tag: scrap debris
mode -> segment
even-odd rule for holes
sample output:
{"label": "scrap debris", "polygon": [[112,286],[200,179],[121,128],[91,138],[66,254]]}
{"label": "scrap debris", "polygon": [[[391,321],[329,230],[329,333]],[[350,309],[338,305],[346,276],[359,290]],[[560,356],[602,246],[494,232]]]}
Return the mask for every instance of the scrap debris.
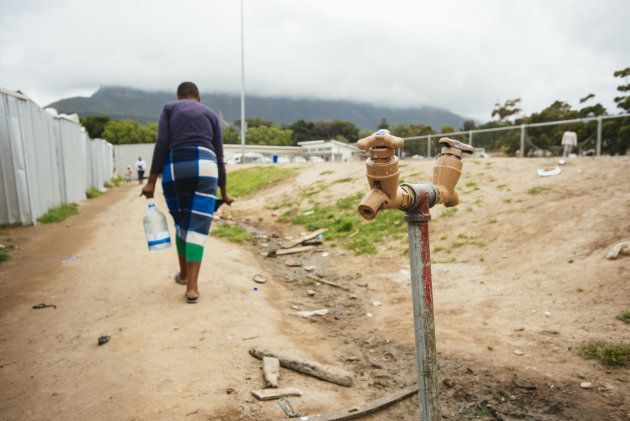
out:
{"label": "scrap debris", "polygon": [[287,417],[291,418],[300,417],[301,415],[299,412],[295,411],[288,400],[284,398],[280,398],[278,401],[278,404],[284,412]]}
{"label": "scrap debris", "polygon": [[328,230],[326,229],[320,229],[295,240],[292,240],[282,245],[283,250],[284,249],[290,249],[298,246],[304,243],[315,239],[326,232]]}
{"label": "scrap debris", "polygon": [[267,388],[277,388],[279,383],[278,384],[279,374],[279,359],[272,357],[263,357],[263,375]]}
{"label": "scrap debris", "polygon": [[612,260],[617,259],[621,255],[630,255],[630,241],[623,241],[618,243],[612,247],[606,256],[607,259]]}
{"label": "scrap debris", "polygon": [[265,357],[274,357],[278,359],[280,366],[289,369],[318,378],[327,381],[347,387],[351,387],[353,383],[353,374],[347,371],[336,367],[329,366],[316,362],[292,356],[279,352],[273,352],[266,349],[254,347],[249,350],[250,354],[256,358],[261,359]]}
{"label": "scrap debris", "polygon": [[557,166],[555,168],[551,169],[537,169],[537,172],[538,176],[543,177],[553,176],[557,175],[561,173],[561,169]]}
{"label": "scrap debris", "polygon": [[310,275],[307,275],[308,278],[324,284],[338,288],[339,288],[346,291],[350,291],[350,289],[348,288],[331,281],[327,281],[326,279],[322,278],[309,274]]}
{"label": "scrap debris", "polygon": [[101,346],[109,342],[111,338],[111,337],[107,335],[103,335],[98,338],[98,346]]}
{"label": "scrap debris", "polygon": [[[363,417],[374,413],[402,400],[418,394],[418,385],[414,384],[384,397],[353,407],[335,412],[310,416],[301,416],[300,421],[338,421],[349,420]],[[282,421],[291,421],[286,419]]]}
{"label": "scrap debris", "polygon": [[57,306],[53,304],[40,303],[32,306],[32,309],[36,310],[38,309],[51,308],[56,309],[57,307]]}
{"label": "scrap debris", "polygon": [[296,388],[285,388],[279,389],[275,388],[273,389],[263,389],[255,390],[251,391],[251,394],[258,399],[263,401],[276,399],[284,397],[295,396],[302,396],[302,392]]}
{"label": "scrap debris", "polygon": [[304,318],[308,318],[314,316],[323,316],[327,314],[328,314],[329,310],[324,308],[324,309],[315,310],[309,311],[297,311],[293,313],[292,314],[292,315]]}

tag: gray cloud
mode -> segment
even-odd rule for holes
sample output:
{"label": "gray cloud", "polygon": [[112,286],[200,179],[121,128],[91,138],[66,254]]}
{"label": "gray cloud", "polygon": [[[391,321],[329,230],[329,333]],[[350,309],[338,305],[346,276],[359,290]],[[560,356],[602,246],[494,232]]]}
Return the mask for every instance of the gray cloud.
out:
{"label": "gray cloud", "polygon": [[[432,105],[484,120],[488,118],[494,102],[521,96],[526,111],[538,110],[559,98],[576,105],[578,98],[592,92],[613,113],[616,82],[611,75],[614,70],[630,65],[630,4],[626,1],[536,1],[520,2],[488,1],[333,1],[245,0],[246,82],[248,92],[257,94],[348,99],[392,106]],[[195,80],[204,91],[237,92],[240,88],[240,2],[233,0],[78,1],[0,0],[0,86],[23,90],[42,104],[69,95],[88,94],[101,85],[122,85],[150,89],[172,89],[183,79]]]}

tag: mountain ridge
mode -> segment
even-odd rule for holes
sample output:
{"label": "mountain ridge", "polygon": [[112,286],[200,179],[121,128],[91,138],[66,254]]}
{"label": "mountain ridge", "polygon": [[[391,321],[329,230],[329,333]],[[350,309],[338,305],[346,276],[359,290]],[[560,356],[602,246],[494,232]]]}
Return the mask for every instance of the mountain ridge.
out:
{"label": "mountain ridge", "polygon": [[[376,106],[368,103],[343,100],[330,100],[307,98],[274,97],[255,95],[246,95],[246,113],[248,117],[256,117],[282,124],[290,124],[301,119],[311,121],[336,119],[349,121],[363,129],[374,130],[382,118],[386,118],[390,125],[401,123],[409,124],[414,123],[427,124],[439,130],[443,125],[449,125],[455,128],[461,127],[465,118],[449,111],[428,106],[401,108]],[[76,113],[82,116],[106,114],[115,119],[131,119],[143,123],[155,121],[164,103],[175,99],[175,94],[164,91],[146,91],[133,88],[117,86],[100,87],[91,97],[72,97],[53,102],[47,106],[66,114]],[[202,102],[209,106],[230,123],[240,118],[240,98],[239,94],[213,93],[201,93]]]}

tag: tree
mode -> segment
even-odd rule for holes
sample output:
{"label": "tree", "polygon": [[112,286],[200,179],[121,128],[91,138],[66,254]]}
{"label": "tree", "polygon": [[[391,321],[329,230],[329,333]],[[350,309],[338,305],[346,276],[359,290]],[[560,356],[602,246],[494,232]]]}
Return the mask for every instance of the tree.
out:
{"label": "tree", "polygon": [[102,137],[109,142],[113,144],[126,144],[149,143],[155,142],[157,134],[157,123],[153,122],[143,126],[133,120],[110,120],[105,126],[102,133]]}
{"label": "tree", "polygon": [[240,132],[238,131],[233,127],[228,127],[228,128],[222,131],[223,139],[223,143],[226,144],[239,144],[240,142]]}
{"label": "tree", "polygon": [[521,102],[521,98],[511,99],[507,99],[502,106],[500,103],[495,103],[495,107],[492,112],[491,116],[493,117],[498,116],[500,122],[515,114],[521,112],[521,109],[516,106]]}
{"label": "tree", "polygon": [[323,120],[314,123],[314,134],[320,139],[333,139],[345,142],[356,141],[359,137],[359,128],[350,122],[341,120]]}
{"label": "tree", "polygon": [[476,128],[476,124],[474,120],[465,120],[462,127],[462,131],[474,130]]}
{"label": "tree", "polygon": [[91,116],[81,117],[80,120],[81,125],[85,128],[88,134],[92,139],[101,138],[106,124],[112,119],[106,115],[98,115],[96,116]]}
{"label": "tree", "polygon": [[314,127],[314,123],[310,121],[306,121],[302,119],[297,121],[288,127],[292,130],[292,138],[293,144],[296,145],[302,141],[316,140],[317,136]]}
{"label": "tree", "polygon": [[595,97],[595,94],[591,93],[587,95],[579,100],[580,104],[581,104]]}
{"label": "tree", "polygon": [[267,145],[290,146],[292,143],[292,131],[289,129],[283,129],[276,125],[270,126],[263,126],[265,125],[252,128],[247,131],[247,143],[250,144]]}
{"label": "tree", "polygon": [[[263,126],[271,127],[271,126],[275,125],[275,123],[271,121],[255,117],[249,117],[251,118],[246,118],[247,125],[247,129]],[[240,129],[240,125],[241,121],[240,118],[234,121],[234,126],[235,126]]]}
{"label": "tree", "polygon": [[[620,96],[613,98],[618,107],[622,109],[627,112],[630,112],[630,95],[627,94],[630,90],[630,82],[617,86],[617,90],[623,94]],[[625,69],[619,70],[614,72],[614,77],[619,78],[626,82],[628,82],[626,78],[630,77],[630,67],[626,67]]]}

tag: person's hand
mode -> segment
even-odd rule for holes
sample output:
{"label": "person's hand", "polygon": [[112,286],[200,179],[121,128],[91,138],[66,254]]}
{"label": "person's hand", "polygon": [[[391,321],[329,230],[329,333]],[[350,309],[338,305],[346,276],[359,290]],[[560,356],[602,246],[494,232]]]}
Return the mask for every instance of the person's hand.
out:
{"label": "person's hand", "polygon": [[154,183],[148,182],[143,187],[140,196],[144,196],[148,199],[150,199],[154,197],[155,185]]}
{"label": "person's hand", "polygon": [[233,204],[234,199],[227,193],[223,193],[222,196],[224,203],[230,206],[231,206],[232,202]]}

